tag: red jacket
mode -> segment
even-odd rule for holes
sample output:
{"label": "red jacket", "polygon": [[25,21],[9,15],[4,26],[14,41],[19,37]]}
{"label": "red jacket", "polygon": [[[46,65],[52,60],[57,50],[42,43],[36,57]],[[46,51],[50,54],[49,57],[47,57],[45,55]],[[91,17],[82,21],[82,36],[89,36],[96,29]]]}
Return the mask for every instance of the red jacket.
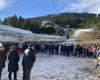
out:
{"label": "red jacket", "polygon": [[96,48],[92,48],[92,52],[95,53],[96,53]]}

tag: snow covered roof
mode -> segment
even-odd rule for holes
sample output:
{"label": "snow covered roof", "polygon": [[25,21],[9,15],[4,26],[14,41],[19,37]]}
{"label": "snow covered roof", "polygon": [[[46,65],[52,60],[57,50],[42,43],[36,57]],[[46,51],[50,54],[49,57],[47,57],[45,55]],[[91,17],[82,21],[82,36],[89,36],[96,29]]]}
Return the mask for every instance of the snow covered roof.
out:
{"label": "snow covered roof", "polygon": [[31,35],[34,34],[30,31],[17,28],[15,28],[13,27],[0,24],[0,30],[10,31],[13,32],[25,34]]}

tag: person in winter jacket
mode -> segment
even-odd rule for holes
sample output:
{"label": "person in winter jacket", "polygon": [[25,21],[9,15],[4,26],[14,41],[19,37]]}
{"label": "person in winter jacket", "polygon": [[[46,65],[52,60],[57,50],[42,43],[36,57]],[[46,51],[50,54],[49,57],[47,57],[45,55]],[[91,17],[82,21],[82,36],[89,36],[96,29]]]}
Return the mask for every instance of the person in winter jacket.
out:
{"label": "person in winter jacket", "polygon": [[29,44],[28,49],[25,50],[22,62],[23,70],[23,80],[30,80],[30,76],[32,67],[33,67],[33,63],[35,63],[36,57],[35,53],[34,46],[33,44]]}
{"label": "person in winter jacket", "polygon": [[100,66],[100,47],[97,47],[96,53],[97,63],[95,68],[99,68],[97,67]]}
{"label": "person in winter jacket", "polygon": [[96,59],[96,51],[97,49],[94,45],[92,48],[93,56],[93,58]]}
{"label": "person in winter jacket", "polygon": [[2,43],[0,43],[0,80],[1,80],[1,76],[3,68],[5,67],[5,63],[7,56],[5,50],[5,48],[4,48]]}
{"label": "person in winter jacket", "polygon": [[96,58],[98,58],[100,54],[100,47],[97,47],[96,54]]}
{"label": "person in winter jacket", "polygon": [[19,59],[19,55],[17,50],[17,46],[16,45],[12,45],[14,46],[11,46],[11,48],[9,52],[8,59],[9,61],[8,66],[9,76],[8,74],[9,80],[13,80],[11,78],[12,71],[14,74],[14,80],[17,80],[17,72],[19,69],[19,64],[18,66]]}

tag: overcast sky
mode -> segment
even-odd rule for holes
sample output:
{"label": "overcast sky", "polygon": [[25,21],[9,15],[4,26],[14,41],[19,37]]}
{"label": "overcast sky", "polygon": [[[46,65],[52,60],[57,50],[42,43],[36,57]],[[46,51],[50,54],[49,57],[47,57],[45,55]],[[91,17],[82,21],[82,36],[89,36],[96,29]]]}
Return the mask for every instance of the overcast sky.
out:
{"label": "overcast sky", "polygon": [[27,18],[32,17],[41,16],[51,14],[63,12],[85,12],[94,13],[98,13],[96,14],[100,13],[100,0],[0,0],[0,18],[2,19],[7,16],[11,16],[17,14],[15,15],[21,16],[26,18],[29,17]]}

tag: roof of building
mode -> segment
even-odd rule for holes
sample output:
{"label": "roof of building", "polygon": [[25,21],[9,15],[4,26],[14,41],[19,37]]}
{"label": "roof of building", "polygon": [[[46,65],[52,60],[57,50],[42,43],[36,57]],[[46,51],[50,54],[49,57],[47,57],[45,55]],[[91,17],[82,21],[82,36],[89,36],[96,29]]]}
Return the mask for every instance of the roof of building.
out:
{"label": "roof of building", "polygon": [[0,30],[2,30],[14,32],[24,34],[30,34],[28,35],[34,34],[30,31],[21,29],[12,27],[10,26],[8,26],[0,24]]}

